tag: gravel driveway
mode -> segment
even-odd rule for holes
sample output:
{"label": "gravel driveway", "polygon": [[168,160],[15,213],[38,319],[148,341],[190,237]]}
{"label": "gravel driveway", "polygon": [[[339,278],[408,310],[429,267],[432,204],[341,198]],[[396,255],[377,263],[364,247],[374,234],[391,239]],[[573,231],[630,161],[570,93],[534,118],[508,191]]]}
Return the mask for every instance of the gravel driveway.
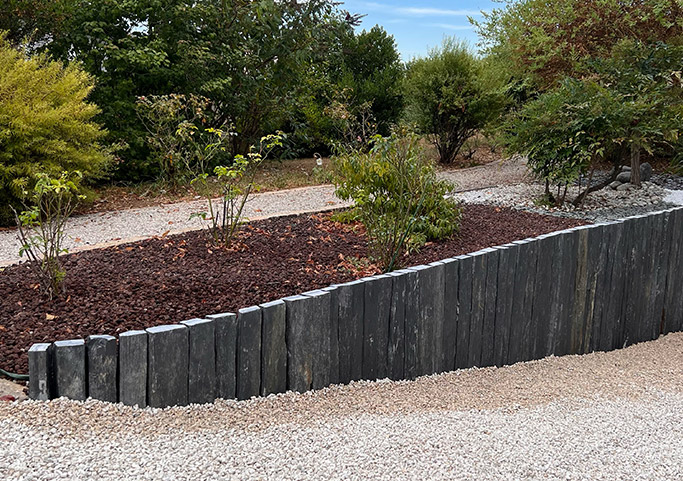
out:
{"label": "gravel driveway", "polygon": [[632,479],[646,480],[681,479],[683,470],[683,334],[671,334],[658,340],[612,352],[541,360],[503,368],[475,369],[422,378],[416,381],[361,383],[300,395],[290,393],[264,399],[160,410],[143,410],[89,401],[82,403],[71,401],[0,403],[0,429],[4,436],[0,455],[0,474],[13,479],[303,479],[467,479],[480,480],[561,479],[565,480]]}
{"label": "gravel driveway", "polygon": [[[205,201],[193,201],[111,212],[91,214],[75,217],[69,220],[66,230],[67,236],[65,247],[71,252],[127,242],[161,235],[166,232],[175,233],[203,228],[202,221],[197,218],[190,220],[190,214],[206,210]],[[319,211],[350,205],[334,196],[334,186],[322,185],[256,194],[252,196],[245,209],[245,217],[252,219]],[[526,175],[526,167],[522,159],[512,159],[505,162],[497,162],[467,169],[440,172],[440,176],[456,183],[459,190],[466,190],[488,186],[522,182]],[[20,244],[14,231],[0,231],[0,266],[11,264],[20,260],[18,255]]]}

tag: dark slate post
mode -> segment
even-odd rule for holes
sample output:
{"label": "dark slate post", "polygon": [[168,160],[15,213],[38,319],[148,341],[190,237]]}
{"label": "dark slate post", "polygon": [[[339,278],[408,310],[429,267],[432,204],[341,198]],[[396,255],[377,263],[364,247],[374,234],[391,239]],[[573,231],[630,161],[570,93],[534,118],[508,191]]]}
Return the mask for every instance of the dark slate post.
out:
{"label": "dark slate post", "polygon": [[531,359],[532,350],[534,345],[535,331],[532,323],[533,301],[536,282],[534,276],[537,268],[538,250],[538,241],[533,239],[527,239],[514,242],[518,247],[518,260],[514,278],[513,301],[507,364],[512,364],[517,362]]}
{"label": "dark slate post", "polygon": [[497,366],[502,366],[506,363],[508,356],[513,299],[514,277],[517,263],[518,249],[515,244],[507,244],[496,248],[499,250],[498,274],[497,283],[497,298],[495,316],[494,350],[493,363]]}
{"label": "dark slate post", "polygon": [[196,404],[211,403],[216,399],[216,385],[215,332],[214,321],[209,319],[191,319],[180,323],[188,328],[189,344],[188,387],[188,402]]}
{"label": "dark slate post", "polygon": [[588,230],[588,280],[585,317],[585,332],[581,352],[583,354],[595,351],[599,343],[603,310],[606,300],[606,286],[605,282],[607,261],[607,252],[606,225],[600,224]]}
{"label": "dark slate post", "polygon": [[683,329],[683,314],[681,311],[681,305],[683,298],[680,294],[682,291],[683,271],[679,267],[683,261],[683,208],[679,208],[674,210],[670,213],[668,225],[670,249],[668,257],[665,261],[668,266],[667,277],[664,298],[664,306],[665,332],[675,332]]}
{"label": "dark slate post", "polygon": [[146,329],[148,336],[148,403],[150,407],[161,408],[171,406],[183,406],[188,404],[188,385],[189,345],[188,328],[183,325],[164,325]]}
{"label": "dark slate post", "polygon": [[119,336],[119,401],[126,405],[132,406],[147,407],[147,380],[148,358],[148,336],[146,331],[135,330],[122,333]]}
{"label": "dark slate post", "polygon": [[337,285],[338,319],[339,359],[339,382],[346,384],[354,380],[360,380],[362,376],[363,325],[364,299],[365,282],[359,280],[348,283]]}
{"label": "dark slate post", "polygon": [[87,395],[86,390],[86,353],[84,340],[68,340],[54,342],[55,397],[59,397],[63,396],[74,400],[85,400]]}
{"label": "dark slate post", "polygon": [[280,300],[260,305],[262,316],[262,348],[261,371],[261,396],[277,393],[282,393],[286,391],[287,369],[287,352],[285,336],[286,330],[286,307],[284,301]]}
{"label": "dark slate post", "polygon": [[117,402],[117,365],[118,363],[117,342],[115,337],[107,335],[89,336],[86,340],[88,383],[88,396],[94,399],[110,402]]}
{"label": "dark slate post", "polygon": [[431,279],[430,283],[433,284],[433,289],[427,293],[428,297],[432,300],[432,346],[430,358],[431,362],[430,373],[439,373],[451,370],[445,360],[444,351],[445,295],[445,265],[444,261],[438,261],[429,264],[429,275]]}
{"label": "dark slate post", "polygon": [[339,383],[339,375],[340,371],[339,364],[339,312],[338,289],[337,285],[333,285],[320,290],[324,292],[329,292],[330,296],[330,319],[329,323],[330,353],[330,363],[329,384],[335,384]]}
{"label": "dark slate post", "polygon": [[389,328],[391,301],[391,292],[392,278],[386,275],[380,275],[363,279],[365,283],[363,353],[363,368],[362,373],[364,379],[373,380],[386,378],[388,374],[388,364]]}
{"label": "dark slate post", "polygon": [[313,377],[314,351],[319,348],[311,333],[311,325],[317,313],[317,301],[309,297],[298,295],[282,299],[286,304],[287,375],[287,389],[297,392],[304,392],[312,389]]}
{"label": "dark slate post", "polygon": [[313,370],[312,389],[319,389],[329,386],[330,382],[330,347],[331,345],[330,338],[331,293],[321,290],[315,290],[302,294],[314,301],[314,316],[310,319],[308,324],[310,337],[316,348],[313,353],[312,364]]}
{"label": "dark slate post", "polygon": [[240,309],[237,318],[238,328],[237,351],[237,399],[241,400],[245,400],[259,395],[261,383],[261,357],[262,321],[260,308],[256,306]]}
{"label": "dark slate post", "polygon": [[29,374],[29,398],[35,400],[48,400],[52,398],[53,387],[54,381],[52,377],[52,362],[53,348],[52,344],[46,343],[39,343],[32,345],[28,352]]}
{"label": "dark slate post", "polygon": [[214,321],[215,334],[216,396],[223,399],[232,399],[236,398],[236,381],[237,377],[236,370],[237,348],[237,315],[233,313],[221,313],[223,314],[208,315],[207,318]]}
{"label": "dark slate post", "polygon": [[492,248],[485,249],[487,259],[486,262],[487,268],[486,273],[485,296],[485,307],[483,323],[482,338],[481,366],[491,366],[495,365],[495,352],[494,348],[495,338],[495,323],[498,293],[499,250]]}
{"label": "dark slate post", "polygon": [[419,337],[420,315],[421,310],[420,303],[420,285],[421,279],[416,270],[404,270],[406,278],[405,304],[404,317],[405,344],[404,351],[404,374],[406,379],[413,379],[419,375],[419,353],[418,349]]}
{"label": "dark slate post", "polygon": [[487,262],[488,259],[485,251],[479,251],[471,254],[473,258],[472,283],[472,306],[470,322],[469,349],[467,367],[481,366],[481,362],[484,320],[485,315]]}
{"label": "dark slate post", "polygon": [[387,274],[392,280],[392,292],[390,312],[389,338],[388,347],[388,377],[393,380],[400,380],[405,379],[404,369],[405,365],[405,302],[407,286],[407,276],[406,271],[399,270]]}
{"label": "dark slate post", "polygon": [[444,268],[444,296],[442,345],[441,349],[442,353],[441,365],[442,371],[451,371],[455,369],[456,348],[457,340],[458,297],[458,280],[459,260],[451,258],[442,261]]}
{"label": "dark slate post", "polygon": [[602,318],[599,340],[599,350],[608,351],[621,346],[622,307],[626,281],[625,273],[626,267],[626,257],[627,253],[624,235],[625,227],[623,221],[608,223],[605,228],[609,239],[608,246],[607,263],[605,267],[607,277],[605,281],[609,288]]}
{"label": "dark slate post", "polygon": [[[535,279],[534,297],[532,303],[532,330],[534,338],[533,358],[538,359],[544,358],[552,352],[549,346],[552,338],[552,330],[555,324],[555,320],[551,318],[551,289],[555,281],[553,262],[558,262],[554,254],[557,232],[539,236],[537,240],[537,261],[533,275]],[[526,262],[520,258],[519,263]],[[518,356],[520,359],[527,356]],[[559,270],[559,265],[554,267]],[[519,267],[523,269],[524,265]]]}
{"label": "dark slate post", "polygon": [[588,320],[586,314],[589,309],[588,302],[590,302],[589,281],[589,230],[593,229],[593,226],[582,226],[575,229],[576,235],[576,249],[574,250],[576,267],[576,274],[573,287],[574,295],[571,300],[570,304],[569,327],[569,354],[577,354],[581,353],[586,334],[592,332],[592,326],[586,326]]}
{"label": "dark slate post", "polygon": [[410,268],[408,269],[417,272],[419,291],[419,309],[417,331],[417,376],[435,373],[442,358],[441,345],[442,339],[439,335],[443,324],[444,266],[437,263],[437,265],[423,265]]}
{"label": "dark slate post", "polygon": [[472,307],[472,278],[474,259],[471,255],[457,256],[459,266],[458,273],[458,312],[456,342],[456,364],[455,368],[459,369],[468,367],[469,353],[469,344]]}

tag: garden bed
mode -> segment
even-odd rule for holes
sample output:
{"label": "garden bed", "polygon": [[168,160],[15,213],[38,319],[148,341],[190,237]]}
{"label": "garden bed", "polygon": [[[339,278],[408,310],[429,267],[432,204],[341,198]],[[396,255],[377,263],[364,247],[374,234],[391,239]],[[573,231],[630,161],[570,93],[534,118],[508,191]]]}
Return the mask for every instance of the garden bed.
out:
{"label": "garden bed", "polygon": [[[92,334],[116,334],[133,329],[140,329],[237,309],[376,273],[376,267],[366,261],[367,245],[362,226],[334,223],[327,214],[280,217],[251,223],[244,228],[239,244],[233,251],[211,248],[203,231],[151,239],[110,248],[83,252],[66,256],[65,265],[68,272],[68,291],[64,297],[52,302],[46,301],[39,293],[37,282],[26,265],[11,266],[0,273],[0,368],[15,372],[27,372],[27,350],[33,343],[85,337]],[[431,244],[404,259],[403,265],[416,265],[475,251],[480,249],[579,225],[584,222],[481,205],[467,205],[464,210],[461,232],[451,239]]]}

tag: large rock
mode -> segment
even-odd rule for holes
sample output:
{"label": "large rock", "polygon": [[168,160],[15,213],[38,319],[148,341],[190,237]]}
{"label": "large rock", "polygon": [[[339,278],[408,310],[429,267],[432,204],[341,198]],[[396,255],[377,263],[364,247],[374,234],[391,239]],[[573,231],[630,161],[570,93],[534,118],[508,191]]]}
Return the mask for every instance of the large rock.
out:
{"label": "large rock", "polygon": [[653,173],[653,169],[651,165],[648,162],[640,164],[641,181],[647,181],[651,178]]}
{"label": "large rock", "polygon": [[628,183],[624,183],[617,187],[616,191],[628,191],[633,189],[634,187],[632,184]]}
{"label": "large rock", "polygon": [[629,183],[630,181],[631,175],[630,171],[625,171],[627,172],[622,172],[617,176],[616,181],[618,182],[625,183]]}

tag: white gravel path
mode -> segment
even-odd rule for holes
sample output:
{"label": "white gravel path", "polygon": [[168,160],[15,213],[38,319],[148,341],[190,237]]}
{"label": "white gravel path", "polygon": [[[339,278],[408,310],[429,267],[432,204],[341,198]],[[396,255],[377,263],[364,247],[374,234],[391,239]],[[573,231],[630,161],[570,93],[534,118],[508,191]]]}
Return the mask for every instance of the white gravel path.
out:
{"label": "white gravel path", "polygon": [[[70,219],[66,228],[67,238],[64,246],[71,252],[86,249],[123,243],[161,235],[166,232],[175,233],[202,228],[202,221],[197,218],[190,220],[191,213],[207,210],[205,201],[193,201],[111,212],[83,215]],[[252,219],[319,211],[343,207],[350,204],[337,198],[331,184],[254,194],[246,206],[245,217]],[[463,190],[488,186],[520,182],[526,178],[526,166],[523,159],[516,158],[503,162],[497,162],[472,168],[439,172],[441,177],[455,183],[458,189]],[[0,231],[0,266],[11,264],[21,260],[18,255],[20,244],[14,231]]]}
{"label": "white gravel path", "polygon": [[366,479],[577,480],[674,480],[683,478],[683,334],[676,334],[614,352],[540,360],[503,368],[475,369],[422,378],[412,382],[363,382],[301,395],[292,393],[244,402],[219,401],[212,405],[157,410],[132,408],[90,401],[0,403],[0,429],[3,441],[0,451],[0,476],[20,480],[65,479],[140,480],[231,479],[362,480]]}
{"label": "white gravel path", "polygon": [[[207,210],[205,201],[193,201],[119,211],[84,215],[70,218],[66,227],[67,238],[64,247],[73,252],[84,249],[118,244],[160,235],[166,232],[176,233],[203,228],[203,221],[197,218],[190,219],[191,214]],[[335,197],[333,185],[317,186],[256,194],[251,197],[245,209],[245,216],[250,219],[254,219],[307,212],[313,212],[341,207],[349,204]],[[20,246],[15,230],[0,231],[0,266],[20,261],[18,254]]]}

